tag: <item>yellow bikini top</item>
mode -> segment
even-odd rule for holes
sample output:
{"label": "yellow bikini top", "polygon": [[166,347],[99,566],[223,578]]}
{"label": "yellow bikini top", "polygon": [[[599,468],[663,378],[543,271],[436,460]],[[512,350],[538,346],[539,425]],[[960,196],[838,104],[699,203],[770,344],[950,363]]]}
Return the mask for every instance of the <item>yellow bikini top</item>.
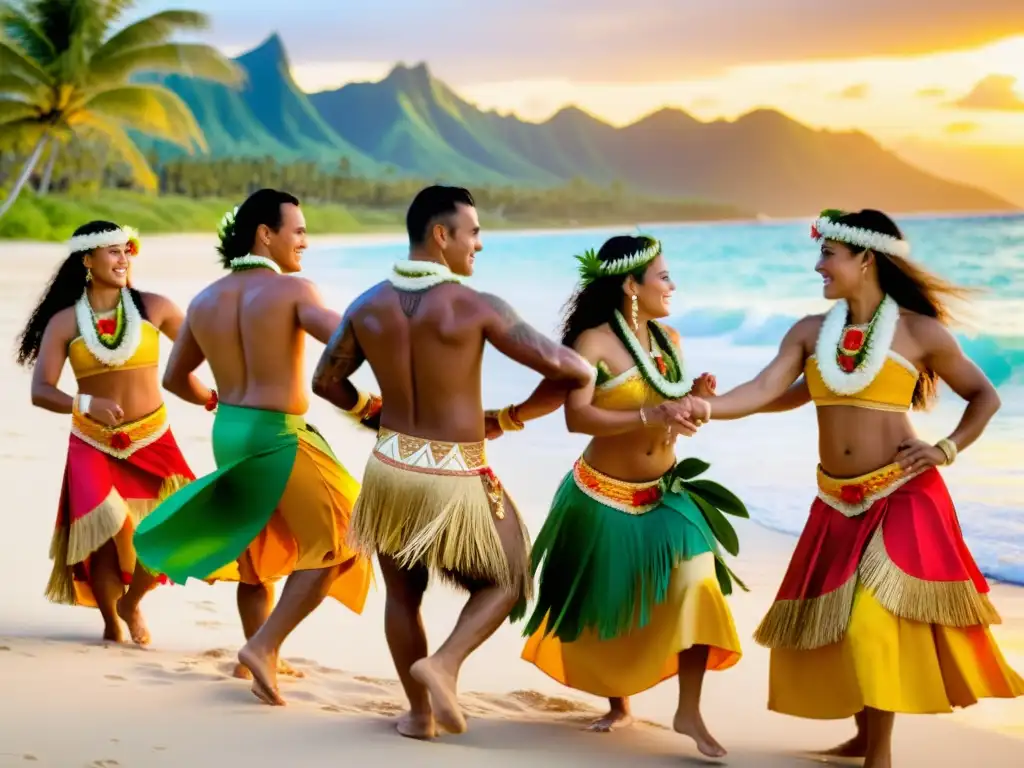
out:
{"label": "yellow bikini top", "polygon": [[919,378],[919,370],[909,361],[897,353],[890,351],[879,373],[867,387],[853,395],[838,395],[828,389],[818,367],[816,357],[812,356],[807,359],[804,372],[811,400],[819,407],[834,406],[845,406],[887,411],[904,412],[910,409],[914,392]]}
{"label": "yellow bikini top", "polygon": [[663,402],[663,398],[652,388],[646,383],[637,367],[632,367],[597,386],[592,402],[594,406],[609,410],[634,410],[642,407],[656,405]]}
{"label": "yellow bikini top", "polygon": [[77,380],[112,371],[124,371],[158,366],[159,360],[159,330],[148,321],[143,321],[141,327],[142,338],[134,354],[124,364],[114,367],[105,365],[92,354],[81,336],[76,337],[69,345],[68,354],[69,362]]}

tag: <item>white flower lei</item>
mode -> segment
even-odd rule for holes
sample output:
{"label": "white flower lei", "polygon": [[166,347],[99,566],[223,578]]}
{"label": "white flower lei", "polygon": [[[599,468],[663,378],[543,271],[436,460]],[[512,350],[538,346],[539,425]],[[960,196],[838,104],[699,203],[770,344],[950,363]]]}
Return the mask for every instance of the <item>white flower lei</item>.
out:
{"label": "white flower lei", "polygon": [[849,374],[841,369],[837,360],[837,350],[847,323],[848,305],[845,300],[838,300],[825,318],[818,336],[815,352],[817,365],[823,381],[830,391],[839,396],[852,396],[868,387],[881,370],[889,353],[895,334],[900,314],[899,304],[886,294],[877,310],[864,342],[866,349],[861,365]]}
{"label": "white flower lei", "polygon": [[[667,350],[677,364],[680,377],[678,382],[671,382],[659,370],[653,360],[653,355],[647,353],[640,344],[636,336],[627,324],[621,312],[616,309],[614,318],[620,333],[620,337],[626,345],[633,359],[646,381],[664,398],[670,400],[680,399],[688,394],[692,390],[685,373],[683,357],[681,353],[673,344],[671,350]],[[652,347],[657,347],[657,342],[653,342]]]}
{"label": "white flower lei", "polygon": [[229,261],[228,265],[231,270],[240,270],[249,268],[264,267],[271,269],[279,274],[283,273],[280,266],[270,258],[251,254],[240,257],[237,257]]}
{"label": "white flower lei", "polygon": [[75,305],[75,314],[79,332],[89,352],[102,364],[109,367],[119,367],[132,358],[140,345],[142,337],[142,316],[131,295],[128,288],[121,288],[120,299],[123,310],[123,319],[124,325],[122,337],[117,347],[110,349],[102,344],[97,331],[95,314],[89,302],[87,290],[82,295]]}
{"label": "white flower lei", "polygon": [[447,282],[458,283],[465,283],[466,277],[454,274],[447,265],[431,262],[406,260],[395,263],[388,279],[396,289],[411,292],[419,292]]}

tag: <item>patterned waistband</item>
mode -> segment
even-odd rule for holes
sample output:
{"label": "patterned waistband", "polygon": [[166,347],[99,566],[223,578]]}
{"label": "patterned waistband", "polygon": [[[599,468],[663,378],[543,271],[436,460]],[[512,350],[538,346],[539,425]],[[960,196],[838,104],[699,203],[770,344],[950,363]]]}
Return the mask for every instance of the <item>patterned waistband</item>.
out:
{"label": "patterned waistband", "polygon": [[658,506],[662,497],[661,480],[641,482],[629,482],[613,478],[598,471],[589,465],[581,455],[573,466],[573,477],[578,488],[586,495],[606,506],[628,514],[640,515],[650,511]]}
{"label": "patterned waistband", "polygon": [[380,427],[374,451],[375,456],[386,463],[402,468],[431,474],[477,476],[489,473],[484,442],[462,443],[431,440],[406,435]]}
{"label": "patterned waistband", "polygon": [[81,440],[100,451],[118,459],[127,459],[135,452],[159,440],[169,429],[165,405],[161,405],[157,410],[139,419],[113,427],[107,426],[88,417],[75,409],[72,414],[72,433]]}
{"label": "patterned waistband", "polygon": [[867,474],[852,478],[836,478],[829,475],[819,466],[817,471],[818,497],[827,504],[848,517],[855,517],[865,512],[876,502],[888,496],[920,473],[905,473],[898,464],[893,463]]}

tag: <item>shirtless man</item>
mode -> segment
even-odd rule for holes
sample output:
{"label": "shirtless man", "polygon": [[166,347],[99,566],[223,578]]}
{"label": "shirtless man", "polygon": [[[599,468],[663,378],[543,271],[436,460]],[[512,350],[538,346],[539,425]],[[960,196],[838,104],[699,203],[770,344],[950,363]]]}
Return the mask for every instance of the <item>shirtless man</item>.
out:
{"label": "shirtless man", "polygon": [[[435,721],[452,734],[466,731],[466,723],[457,701],[457,680],[463,661],[499,627],[515,606],[530,597],[531,585],[528,535],[511,500],[486,462],[484,446],[485,424],[481,393],[481,368],[485,342],[553,383],[546,390],[557,406],[569,390],[590,384],[594,369],[574,352],[552,341],[525,323],[505,301],[462,284],[472,272],[475,255],[482,249],[478,216],[472,196],[465,189],[434,186],[420,191],[406,215],[411,259],[396,263],[388,280],[376,285],[353,302],[327,346],[314,375],[313,392],[368,423],[364,412],[383,402],[376,445],[367,465],[352,522],[352,535],[363,551],[377,553],[386,586],[385,633],[411,709],[397,724],[402,736],[430,739],[436,735]],[[468,601],[449,638],[429,657],[419,608],[431,572],[470,593]],[[381,387],[381,399],[358,391],[348,379],[366,360]]]}
{"label": "shirtless man", "polygon": [[[229,274],[206,287],[191,303],[171,354],[164,380],[165,389],[182,397],[188,393],[188,376],[206,359],[215,378],[219,399],[213,431],[213,449],[218,469],[171,496],[141,524],[134,538],[141,562],[181,584],[187,578],[238,581],[238,606],[247,642],[238,655],[240,667],[253,675],[253,693],[266,704],[283,705],[277,686],[278,656],[283,639],[329,594],[357,613],[361,613],[373,571],[370,561],[344,544],[358,485],[335,458],[325,440],[303,417],[309,406],[302,357],[306,333],[324,343],[341,322],[338,314],[326,308],[312,283],[289,275],[298,271],[307,240],[304,217],[295,196],[263,188],[223,221],[219,251]],[[273,580],[290,574],[278,604],[271,613]]]}

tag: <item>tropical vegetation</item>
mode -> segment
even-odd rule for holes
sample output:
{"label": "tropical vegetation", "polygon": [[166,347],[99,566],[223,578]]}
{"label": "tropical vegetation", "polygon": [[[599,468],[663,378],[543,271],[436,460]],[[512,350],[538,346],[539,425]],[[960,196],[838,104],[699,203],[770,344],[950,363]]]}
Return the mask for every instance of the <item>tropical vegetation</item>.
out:
{"label": "tropical vegetation", "polygon": [[105,157],[121,162],[134,183],[144,189],[156,189],[158,178],[131,134],[135,132],[166,141],[189,151],[206,149],[205,137],[190,109],[177,94],[159,83],[135,81],[137,74],[157,72],[174,73],[235,85],[242,81],[241,69],[207,44],[173,42],[175,33],[205,29],[209,24],[206,15],[188,10],[163,10],[123,26],[119,24],[135,3],[131,0],[24,0],[0,4],[0,146],[12,154],[27,154],[0,207],[0,217],[12,207],[46,151],[50,153],[36,194],[47,194],[60,153],[73,138],[93,143]]}

